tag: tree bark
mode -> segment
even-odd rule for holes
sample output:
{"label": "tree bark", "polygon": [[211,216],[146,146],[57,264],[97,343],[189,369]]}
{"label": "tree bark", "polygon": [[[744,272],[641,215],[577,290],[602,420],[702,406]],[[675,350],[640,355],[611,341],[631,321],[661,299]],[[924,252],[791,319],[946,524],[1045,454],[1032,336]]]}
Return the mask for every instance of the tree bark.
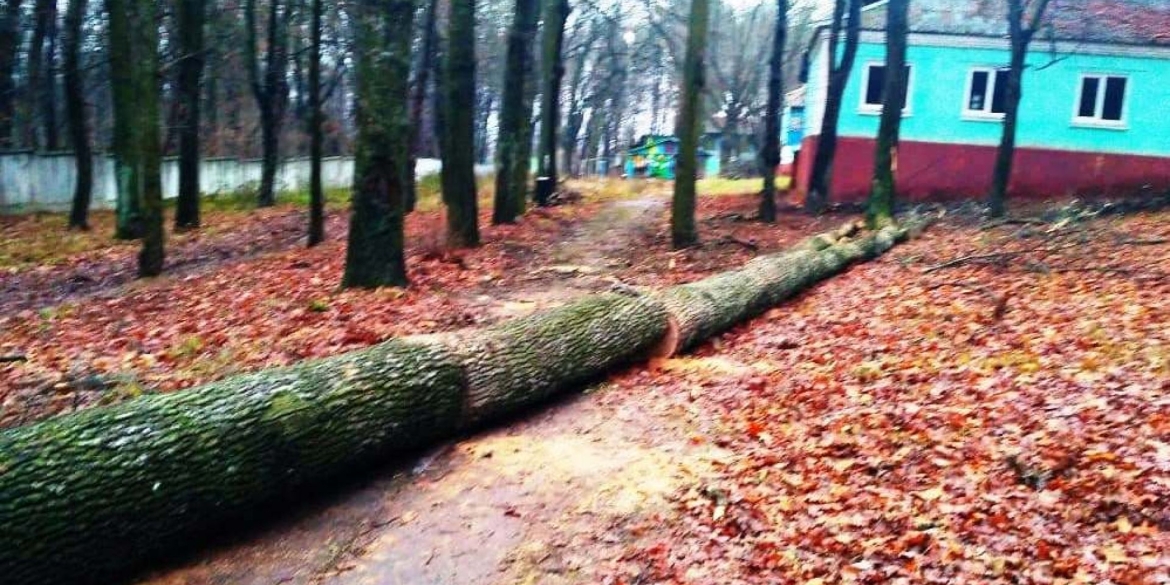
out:
{"label": "tree bark", "polygon": [[205,0],[179,0],[177,6],[178,37],[180,56],[177,90],[180,114],[179,127],[179,187],[175,216],[175,228],[180,229],[191,229],[200,227],[199,201],[200,197],[200,130],[201,80],[204,62],[204,38]]}
{"label": "tree bark", "polygon": [[871,190],[867,204],[867,221],[871,227],[877,228],[892,222],[896,196],[896,181],[895,176],[901,123],[907,90],[906,63],[909,0],[890,0],[887,6],[885,77],[882,114],[876,142],[875,164]]}
{"label": "tree bark", "polygon": [[565,71],[563,56],[564,28],[570,11],[568,0],[548,0],[544,23],[544,34],[542,46],[542,67],[543,73],[540,133],[540,148],[538,154],[538,174],[535,191],[536,204],[542,207],[550,204],[551,197],[558,183],[557,158],[557,136],[560,114],[560,102],[561,84]]}
{"label": "tree bark", "polygon": [[691,246],[698,242],[695,218],[697,166],[697,158],[702,122],[702,99],[705,89],[704,57],[708,32],[709,0],[693,0],[688,25],[688,38],[685,56],[682,93],[676,133],[681,139],[677,158],[673,198],[671,209],[671,230],[673,248],[679,249]]}
{"label": "tree bark", "polygon": [[525,141],[530,143],[531,104],[529,79],[532,71],[532,44],[535,36],[539,10],[537,0],[516,0],[514,15],[507,41],[507,52],[503,84],[503,94],[496,151],[496,171],[492,223],[496,225],[515,222],[525,209],[529,162],[526,155]]}
{"label": "tree bark", "polygon": [[56,21],[57,15],[56,2],[52,0],[37,0],[34,10],[35,21],[28,51],[28,63],[26,100],[25,145],[34,149],[44,149],[52,151],[57,149],[55,98],[55,78],[53,68],[55,56]]}
{"label": "tree bark", "polygon": [[312,0],[310,22],[310,50],[308,68],[308,132],[310,140],[310,206],[307,246],[312,247],[324,241],[325,237],[324,218],[324,197],[322,179],[323,138],[322,129],[324,115],[321,103],[321,82],[320,77],[323,6],[323,0]]}
{"label": "tree bark", "polygon": [[761,221],[773,224],[777,219],[776,190],[776,170],[781,158],[781,125],[784,90],[783,65],[786,45],[788,0],[777,0],[777,16],[769,65],[768,93],[765,117],[765,136],[762,156],[763,164],[763,189],[759,210]]}
{"label": "tree bark", "polygon": [[261,76],[257,46],[256,11],[256,0],[248,0],[245,9],[248,62],[252,89],[259,110],[262,147],[262,159],[261,180],[257,197],[258,205],[262,207],[275,205],[275,179],[279,162],[279,134],[288,96],[288,86],[285,73],[287,66],[287,50],[286,46],[288,9],[281,10],[281,0],[269,0],[267,26],[267,46],[264,60],[265,66]]}
{"label": "tree bark", "polygon": [[[863,2],[859,0],[836,0],[830,32],[828,56],[830,69],[825,107],[820,133],[813,158],[810,181],[805,202],[806,211],[815,214],[823,213],[827,208],[831,199],[832,170],[838,141],[838,124],[842,107],[842,97],[846,88],[855,62],[860,32],[860,15]],[[837,58],[839,41],[842,27],[846,30],[843,51],[839,63]],[[848,22],[842,21],[848,7]]]}
{"label": "tree bark", "polygon": [[408,105],[411,31],[414,9],[413,0],[363,0],[356,8],[357,47],[354,52],[357,62],[356,106],[358,133],[355,148],[355,175],[343,287],[373,288],[383,286],[404,286],[408,284],[404,253],[405,182],[401,174],[406,170],[410,138]]}
{"label": "tree bark", "polygon": [[144,168],[135,134],[137,112],[133,70],[135,66],[131,39],[132,31],[129,12],[131,0],[106,0],[106,8],[108,15],[108,51],[113,119],[111,148],[114,159],[116,191],[116,215],[115,238],[122,240],[130,240],[142,238],[145,228],[140,194],[144,188],[142,173]]}
{"label": "tree bark", "polygon": [[135,158],[139,166],[137,172],[140,176],[137,196],[142,215],[143,233],[143,245],[138,258],[138,276],[149,277],[161,274],[165,259],[161,172],[160,88],[159,83],[157,8],[156,0],[128,0],[129,20],[131,34],[131,88],[134,103],[128,107],[133,111],[131,136],[133,140],[132,148],[139,152]]}
{"label": "tree bark", "polygon": [[446,109],[441,174],[443,197],[446,206],[447,242],[451,248],[471,248],[479,245],[477,197],[474,169],[474,137],[476,96],[475,87],[475,0],[450,0],[448,46],[445,55],[443,89],[445,94],[443,102]]}
{"label": "tree bark", "polygon": [[19,29],[22,0],[7,0],[0,14],[0,150],[15,147],[15,125],[16,87],[14,81],[14,74],[18,60]]}
{"label": "tree bark", "polygon": [[75,158],[76,178],[69,223],[69,228],[89,230],[88,213],[92,197],[92,151],[88,127],[83,72],[81,64],[81,47],[83,43],[83,26],[87,5],[87,0],[70,0],[65,18],[65,34],[63,46],[65,103],[69,130]]}
{"label": "tree bark", "polygon": [[417,203],[417,179],[415,171],[419,154],[424,104],[428,90],[431,70],[434,66],[437,49],[437,32],[438,0],[428,0],[424,18],[424,25],[420,59],[415,78],[411,95],[410,126],[411,137],[410,142],[410,156],[406,178],[408,185],[406,200],[406,212],[413,212]]}
{"label": "tree bark", "polygon": [[1003,129],[997,153],[992,182],[988,197],[990,216],[998,218],[1006,214],[1006,200],[1013,167],[1020,105],[1022,98],[1022,82],[1029,46],[1044,17],[1049,0],[1041,0],[1034,3],[1030,17],[1026,16],[1022,0],[1008,0],[1008,17],[1011,54],[1009,66]]}

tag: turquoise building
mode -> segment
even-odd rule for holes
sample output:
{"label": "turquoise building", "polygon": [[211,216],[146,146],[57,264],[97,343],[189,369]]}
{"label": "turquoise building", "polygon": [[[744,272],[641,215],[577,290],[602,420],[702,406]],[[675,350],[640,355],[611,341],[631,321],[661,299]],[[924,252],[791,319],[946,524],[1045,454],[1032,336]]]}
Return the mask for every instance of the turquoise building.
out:
{"label": "turquoise building", "polygon": [[[1071,0],[1051,2],[1048,18],[1032,44],[1023,83],[1016,161],[1010,191],[1016,197],[1119,193],[1170,187],[1170,0]],[[897,164],[898,190],[910,199],[935,199],[983,196],[990,185],[996,148],[1002,132],[1006,71],[1009,59],[1006,0],[912,0],[908,55],[909,83]],[[858,201],[867,194],[872,173],[874,142],[883,105],[885,1],[865,8],[857,59],[843,98],[832,190],[834,201]],[[817,146],[827,93],[829,33],[823,26],[810,45],[806,92],[807,112],[801,159],[810,162]],[[806,192],[811,164],[797,165],[797,190]]]}

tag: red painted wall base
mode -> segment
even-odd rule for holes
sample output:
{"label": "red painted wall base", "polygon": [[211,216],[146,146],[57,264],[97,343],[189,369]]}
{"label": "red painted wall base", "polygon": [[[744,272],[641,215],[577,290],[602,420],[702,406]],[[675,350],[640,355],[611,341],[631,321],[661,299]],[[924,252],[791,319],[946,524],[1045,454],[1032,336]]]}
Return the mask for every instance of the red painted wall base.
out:
{"label": "red painted wall base", "polygon": [[[1075,195],[1114,195],[1131,194],[1147,186],[1160,190],[1170,188],[1170,157],[1161,157],[1019,148],[1016,153],[1012,180],[1009,190],[1009,197],[1039,199]],[[924,142],[902,141],[899,150],[897,175],[898,191],[903,199],[914,201],[942,201],[985,197],[994,169],[996,147]],[[872,177],[875,139],[843,137],[839,139],[833,171],[832,198],[834,203],[855,203],[864,201],[868,194]],[[809,137],[801,144],[806,164],[798,165],[796,190],[801,198],[807,192],[817,137]]]}

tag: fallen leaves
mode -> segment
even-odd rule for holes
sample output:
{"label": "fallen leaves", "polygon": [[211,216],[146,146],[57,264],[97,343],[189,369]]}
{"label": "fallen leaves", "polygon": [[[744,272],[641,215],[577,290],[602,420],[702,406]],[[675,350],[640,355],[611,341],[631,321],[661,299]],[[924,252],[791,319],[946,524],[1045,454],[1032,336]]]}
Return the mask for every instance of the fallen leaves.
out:
{"label": "fallen leaves", "polygon": [[[1117,241],[1165,239],[1170,233],[1170,213],[1148,213],[1064,226],[1043,236],[1077,244],[1038,259],[1012,253],[1010,262],[966,261],[924,275],[922,269],[962,257],[1018,250],[1014,225],[981,231],[960,222],[946,222],[879,261],[854,267],[794,302],[722,337],[719,346],[699,348],[695,361],[716,352],[729,365],[718,378],[700,370],[663,370],[655,386],[628,389],[661,401],[695,386],[704,388],[681,415],[730,454],[705,483],[727,494],[723,510],[695,490],[676,494],[678,516],[657,530],[673,535],[668,565],[645,583],[1156,583],[1170,577],[1170,405],[1168,360],[1170,312],[1170,260],[1158,246],[1116,246]],[[612,573],[629,577],[629,562],[614,564]],[[937,286],[942,277],[979,286]],[[1029,260],[1063,270],[1028,268]],[[1110,265],[1109,271],[1086,270],[1095,265]]]}

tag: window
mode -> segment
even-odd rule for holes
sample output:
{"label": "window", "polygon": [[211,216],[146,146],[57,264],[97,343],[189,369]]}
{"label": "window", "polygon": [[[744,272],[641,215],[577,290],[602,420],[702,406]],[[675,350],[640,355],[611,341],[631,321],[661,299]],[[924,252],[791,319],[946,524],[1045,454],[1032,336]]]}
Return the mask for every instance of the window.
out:
{"label": "window", "polygon": [[[885,73],[886,69],[885,64],[870,63],[865,70],[862,91],[862,98],[861,111],[868,113],[880,113],[884,100]],[[911,84],[913,71],[911,65],[905,65],[906,101],[903,108],[904,115],[910,111]]]}
{"label": "window", "polygon": [[981,116],[1001,118],[1006,111],[1006,104],[1008,80],[1008,71],[982,68],[972,70],[968,82],[967,96],[964,108],[964,113],[971,116]]}
{"label": "window", "polygon": [[1128,78],[1123,76],[1086,75],[1081,78],[1081,85],[1077,105],[1076,115],[1074,121],[1091,124],[1122,125],[1124,121],[1124,112],[1125,100],[1128,87]]}

